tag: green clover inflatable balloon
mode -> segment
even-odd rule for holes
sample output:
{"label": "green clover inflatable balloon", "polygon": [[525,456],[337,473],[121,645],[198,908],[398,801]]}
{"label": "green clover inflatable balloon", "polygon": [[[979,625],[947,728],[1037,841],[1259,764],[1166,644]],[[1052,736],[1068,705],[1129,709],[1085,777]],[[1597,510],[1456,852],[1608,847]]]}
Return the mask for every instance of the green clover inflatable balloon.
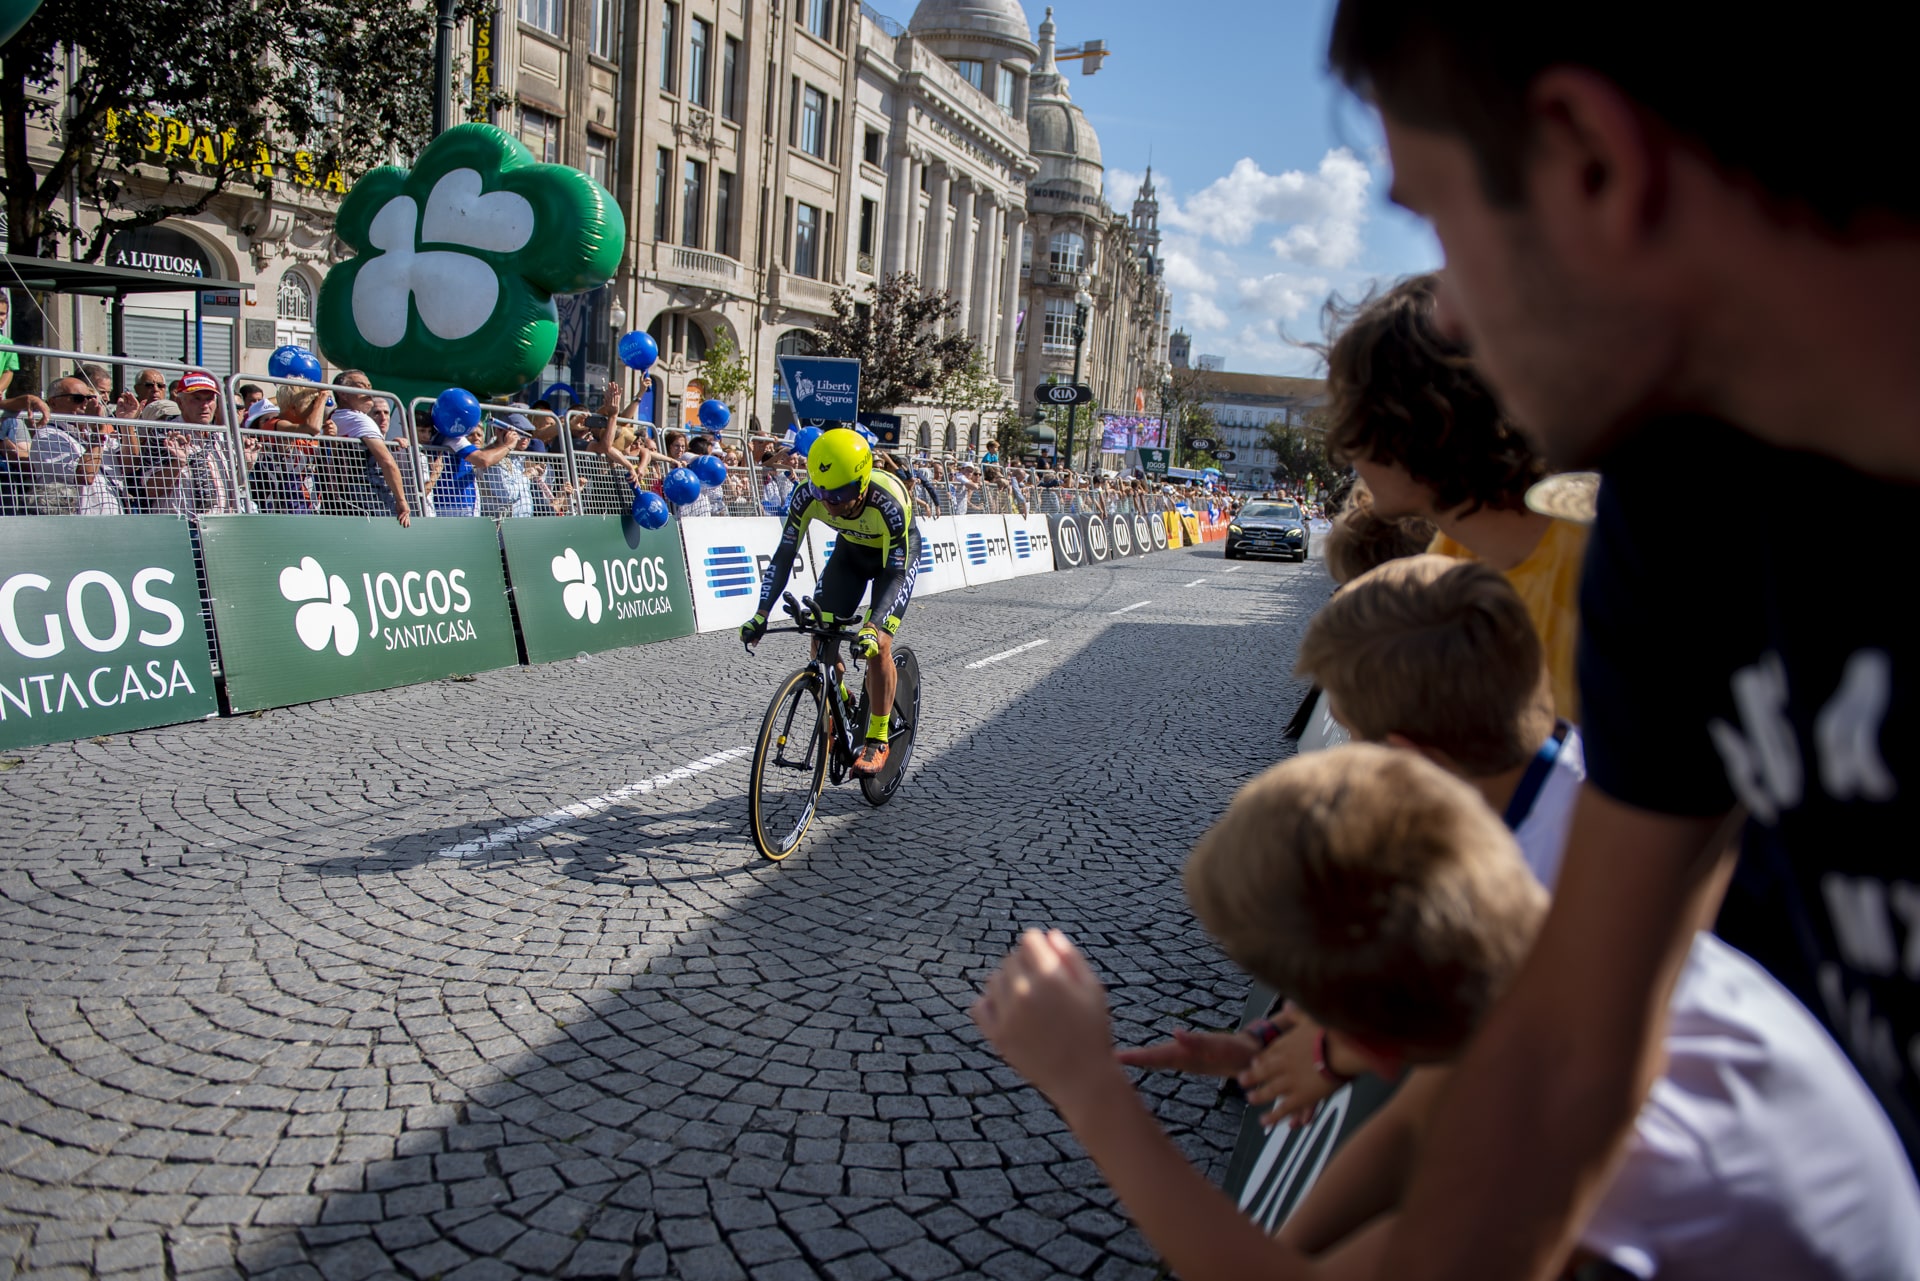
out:
{"label": "green clover inflatable balloon", "polygon": [[584,173],[566,166],[538,163],[520,141],[493,125],[473,123],[454,126],[426,146],[412,171],[381,166],[359,180],[341,206],[335,233],[359,252],[329,273],[319,294],[315,329],[322,349],[333,364],[366,370],[374,387],[412,399],[459,386],[483,396],[508,392],[532,380],[551,359],[559,336],[553,295],[585,292],[607,283],[617,266],[625,236],[625,220],[609,192]]}

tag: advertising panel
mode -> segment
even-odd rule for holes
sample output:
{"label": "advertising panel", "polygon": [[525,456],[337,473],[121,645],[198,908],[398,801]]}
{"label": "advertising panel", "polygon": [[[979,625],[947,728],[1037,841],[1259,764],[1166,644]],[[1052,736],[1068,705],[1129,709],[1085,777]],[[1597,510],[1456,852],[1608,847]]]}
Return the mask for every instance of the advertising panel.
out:
{"label": "advertising panel", "polygon": [[529,662],[540,663],[682,636],[695,632],[692,598],[680,536],[674,529],[644,530],[628,516],[582,516],[551,519],[504,521],[501,526],[514,604]]}
{"label": "advertising panel", "polygon": [[994,515],[967,515],[952,518],[960,542],[963,574],[966,585],[975,586],[1010,579],[1014,574],[1007,518]]}
{"label": "advertising panel", "polygon": [[1151,519],[1143,514],[1136,513],[1132,516],[1133,532],[1136,554],[1145,555],[1156,549],[1152,528],[1157,519]]}
{"label": "advertising panel", "polygon": [[1134,544],[1131,517],[1123,514],[1116,514],[1106,518],[1110,529],[1110,546],[1115,559],[1128,557],[1137,553]]}
{"label": "advertising panel", "polygon": [[446,518],[417,521],[411,528],[352,517],[244,515],[206,517],[202,537],[208,585],[231,706],[237,711],[283,706],[513,666],[518,658],[495,525],[487,520]]}
{"label": "advertising panel", "polygon": [[0,517],[0,544],[7,548],[7,564],[0,577],[0,748],[12,748],[188,721],[218,714],[217,699],[187,523],[170,517]]}
{"label": "advertising panel", "polygon": [[[783,522],[772,517],[706,517],[674,521],[680,531],[698,631],[707,632],[739,627],[753,616],[765,574],[780,540]],[[817,591],[817,576],[806,547],[800,548],[785,591],[799,599]],[[783,603],[776,601],[771,619],[781,621],[791,618]]]}
{"label": "advertising panel", "polygon": [[857,359],[782,355],[777,357],[778,370],[792,404],[795,417],[803,422],[854,422],[857,418],[861,370]]}
{"label": "advertising panel", "polygon": [[1079,568],[1087,562],[1087,552],[1083,518],[1069,515],[1056,515],[1046,518],[1050,523],[1056,569],[1064,571]]}
{"label": "advertising panel", "polygon": [[961,562],[961,547],[957,517],[940,517],[930,519],[916,518],[914,526],[921,536],[921,558],[914,591],[916,596],[928,595],[964,588],[967,584]]}
{"label": "advertising panel", "polygon": [[1055,567],[1052,533],[1048,519],[1041,515],[1018,516],[1014,515],[1005,518],[1012,555],[1013,571],[1017,577],[1053,571]]}
{"label": "advertising panel", "polygon": [[1083,518],[1082,528],[1085,532],[1088,564],[1100,564],[1106,562],[1113,554],[1110,526],[1105,518],[1097,514],[1089,514]]}

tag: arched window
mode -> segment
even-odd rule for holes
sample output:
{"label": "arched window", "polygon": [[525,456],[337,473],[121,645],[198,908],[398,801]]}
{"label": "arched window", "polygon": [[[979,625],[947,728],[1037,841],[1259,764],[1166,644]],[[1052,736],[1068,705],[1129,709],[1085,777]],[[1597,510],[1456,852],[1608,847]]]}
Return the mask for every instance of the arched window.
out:
{"label": "arched window", "polygon": [[951,454],[956,450],[956,430],[950,422],[945,431],[943,448],[946,453]]}
{"label": "arched window", "polygon": [[661,312],[648,328],[648,333],[654,338],[662,357],[684,356],[689,362],[696,363],[704,359],[709,343],[708,337],[698,322],[683,313],[673,312]]}
{"label": "arched window", "polygon": [[981,428],[977,420],[969,430],[968,441],[968,449],[977,451],[981,442]]}
{"label": "arched window", "polygon": [[1056,273],[1076,273],[1085,269],[1085,241],[1083,236],[1073,231],[1057,231],[1051,236],[1049,263],[1050,270]]}
{"label": "arched window", "polygon": [[918,448],[928,450],[931,446],[931,432],[929,423],[923,419],[919,424],[916,438]]}
{"label": "arched window", "polygon": [[314,338],[313,321],[313,291],[311,285],[297,270],[289,269],[283,273],[277,292],[276,340],[278,345],[294,345],[311,348]]}
{"label": "arched window", "polygon": [[812,331],[804,329],[792,329],[783,334],[776,342],[775,355],[806,356],[815,354],[818,346],[816,337]]}

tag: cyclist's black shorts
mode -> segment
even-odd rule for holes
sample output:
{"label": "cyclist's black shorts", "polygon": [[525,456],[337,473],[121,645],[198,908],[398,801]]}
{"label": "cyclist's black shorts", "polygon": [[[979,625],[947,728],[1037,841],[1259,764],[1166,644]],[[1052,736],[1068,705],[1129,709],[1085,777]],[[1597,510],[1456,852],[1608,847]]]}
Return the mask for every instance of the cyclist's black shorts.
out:
{"label": "cyclist's black shorts", "polygon": [[873,607],[869,619],[895,635],[910,602],[918,568],[921,548],[918,530],[911,531],[905,568],[888,571],[881,551],[839,538],[820,579],[816,602],[836,619],[847,620],[857,615],[869,581],[873,588]]}

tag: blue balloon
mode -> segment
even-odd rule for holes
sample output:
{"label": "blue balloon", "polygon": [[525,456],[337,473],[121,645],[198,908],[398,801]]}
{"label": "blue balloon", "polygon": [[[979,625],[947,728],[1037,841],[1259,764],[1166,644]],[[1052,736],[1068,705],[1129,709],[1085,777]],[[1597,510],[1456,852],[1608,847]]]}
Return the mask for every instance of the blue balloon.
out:
{"label": "blue balloon", "polygon": [[631,331],[622,336],[618,343],[618,352],[622,361],[629,367],[637,371],[644,371],[652,366],[658,359],[658,345],[651,335],[643,331]]}
{"label": "blue balloon", "polygon": [[325,373],[323,362],[314,353],[303,351],[296,368],[291,371],[291,376],[315,382],[323,381]]}
{"label": "blue balloon", "polygon": [[808,427],[801,430],[796,437],[792,448],[794,453],[802,457],[806,457],[814,443],[823,435],[822,430],[816,427]]}
{"label": "blue balloon", "polygon": [[667,500],[676,505],[686,505],[700,498],[702,491],[701,481],[694,472],[681,466],[669,472],[662,485],[662,490]]}
{"label": "blue balloon", "polygon": [[659,529],[667,523],[671,514],[668,504],[660,495],[647,489],[636,492],[632,507],[632,517],[644,529]]}
{"label": "blue balloon", "polygon": [[302,364],[302,358],[309,354],[296,344],[277,347],[270,355],[268,364],[269,376],[276,378],[300,377],[299,370]]}
{"label": "blue balloon", "polygon": [[722,485],[727,481],[728,469],[723,459],[710,454],[698,456],[690,465],[690,469],[703,485],[717,487]]}
{"label": "blue balloon", "polygon": [[460,388],[448,388],[435,399],[432,413],[435,429],[440,435],[448,437],[462,437],[473,431],[481,423],[482,413],[479,401],[472,393]]}
{"label": "blue balloon", "polygon": [[708,399],[699,406],[699,421],[705,426],[717,432],[725,428],[730,423],[731,411],[726,404],[716,399]]}

